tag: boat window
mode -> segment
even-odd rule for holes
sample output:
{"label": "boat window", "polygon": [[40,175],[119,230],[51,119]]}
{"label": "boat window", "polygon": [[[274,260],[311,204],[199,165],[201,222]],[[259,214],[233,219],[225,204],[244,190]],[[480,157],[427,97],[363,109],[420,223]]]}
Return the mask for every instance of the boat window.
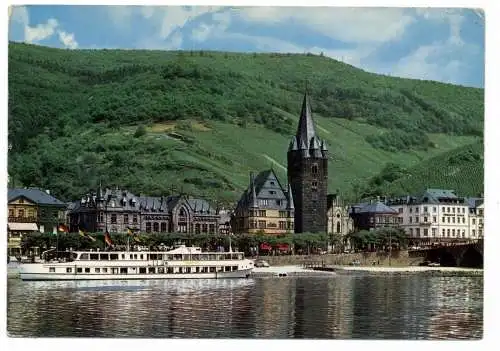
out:
{"label": "boat window", "polygon": [[232,266],[232,271],[237,271],[238,270],[238,266]]}
{"label": "boat window", "polygon": [[157,260],[162,260],[163,259],[163,255],[161,254],[157,254]]}
{"label": "boat window", "polygon": [[202,267],[202,272],[204,273],[208,273],[209,268],[207,267]]}
{"label": "boat window", "polygon": [[121,256],[121,260],[122,258],[124,261],[125,257],[125,254],[122,254]]}
{"label": "boat window", "polygon": [[90,273],[90,268],[85,268],[85,273]]}
{"label": "boat window", "polygon": [[157,255],[155,254],[149,254],[149,259],[147,260],[156,260],[157,259]]}
{"label": "boat window", "polygon": [[243,254],[238,254],[238,259],[241,260],[243,259]]}
{"label": "boat window", "polygon": [[118,260],[118,254],[110,254],[110,259],[113,260]]}
{"label": "boat window", "polygon": [[158,274],[164,274],[164,267],[158,267]]}
{"label": "boat window", "polygon": [[72,273],[72,268],[68,267],[67,269],[66,267],[66,272],[68,273]]}
{"label": "boat window", "polygon": [[222,266],[218,266],[220,267],[217,267],[217,272],[222,272],[223,271],[223,267]]}
{"label": "boat window", "polygon": [[100,268],[95,268],[95,273],[100,273]]}
{"label": "boat window", "polygon": [[210,273],[215,273],[216,271],[216,267],[210,267]]}
{"label": "boat window", "polygon": [[108,269],[106,268],[102,268],[103,273],[107,273]]}
{"label": "boat window", "polygon": [[112,274],[118,274],[119,273],[119,269],[117,268],[111,268],[112,272]]}
{"label": "boat window", "polygon": [[225,272],[230,272],[231,270],[231,266],[225,266],[224,269]]}
{"label": "boat window", "polygon": [[107,253],[103,253],[105,254],[100,254],[100,260],[109,260],[109,254]]}
{"label": "boat window", "polygon": [[174,254],[174,260],[182,260],[182,255],[180,254]]}
{"label": "boat window", "polygon": [[77,273],[82,273],[82,268],[80,267],[77,268]]}
{"label": "boat window", "polygon": [[146,268],[144,267],[140,267],[139,269],[139,273],[142,274],[146,274]]}
{"label": "boat window", "polygon": [[149,267],[148,269],[148,273],[153,274],[155,273],[155,267]]}
{"label": "boat window", "polygon": [[49,272],[55,272],[55,267],[50,267],[49,270]]}
{"label": "boat window", "polygon": [[134,254],[134,259],[137,259],[137,254]]}
{"label": "boat window", "polygon": [[98,260],[99,258],[99,254],[90,254],[90,260]]}
{"label": "boat window", "polygon": [[171,254],[167,254],[166,256],[167,258],[166,259],[171,261],[172,259],[173,261],[173,255]]}
{"label": "boat window", "polygon": [[120,274],[127,274],[127,268],[121,267],[120,270]]}
{"label": "boat window", "polygon": [[173,271],[173,267],[168,267],[167,270],[168,275],[169,274],[173,274],[174,270]]}
{"label": "boat window", "polygon": [[185,273],[191,273],[191,267],[185,267]]}
{"label": "boat window", "polygon": [[143,260],[143,254],[140,254],[140,259]]}
{"label": "boat window", "polygon": [[196,273],[199,273],[200,271],[200,267],[196,267],[195,270],[196,268]]}
{"label": "boat window", "polygon": [[82,253],[80,256],[80,260],[87,260],[89,259],[89,255],[86,253]]}
{"label": "boat window", "polygon": [[208,255],[204,254],[200,254],[199,257],[199,259],[203,261],[208,260]]}
{"label": "boat window", "polygon": [[192,260],[194,260],[198,261],[200,259],[200,255],[198,254],[193,254],[192,256]]}
{"label": "boat window", "polygon": [[217,255],[213,254],[209,254],[209,260],[212,261],[217,260]]}

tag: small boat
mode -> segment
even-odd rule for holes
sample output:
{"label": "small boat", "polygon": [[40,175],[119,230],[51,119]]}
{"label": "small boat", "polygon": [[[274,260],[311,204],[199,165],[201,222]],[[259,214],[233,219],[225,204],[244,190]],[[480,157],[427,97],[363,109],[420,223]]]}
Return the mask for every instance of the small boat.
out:
{"label": "small boat", "polygon": [[59,252],[55,251],[42,254],[43,263],[20,263],[19,268],[19,275],[22,280],[87,280],[170,279],[244,278],[248,278],[254,267],[253,261],[245,258],[243,252],[204,252],[198,247],[187,247],[183,245],[169,251],[69,251]]}

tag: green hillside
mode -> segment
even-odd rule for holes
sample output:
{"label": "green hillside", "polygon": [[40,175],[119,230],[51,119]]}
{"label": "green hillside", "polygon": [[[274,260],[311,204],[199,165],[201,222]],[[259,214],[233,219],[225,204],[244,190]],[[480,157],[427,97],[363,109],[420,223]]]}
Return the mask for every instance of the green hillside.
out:
{"label": "green hillside", "polygon": [[[341,189],[347,195],[355,194],[388,163],[395,163],[406,169],[418,170],[422,162],[481,139],[483,124],[483,90],[433,82],[394,78],[369,73],[328,58],[310,55],[104,50],[63,50],[23,44],[9,43],[9,143],[13,146],[9,156],[9,174],[14,184],[49,188],[63,199],[76,198],[99,182],[124,186],[138,193],[157,194],[180,190],[221,200],[235,200],[247,185],[249,170],[258,171],[272,166],[285,181],[286,153],[290,136],[295,132],[306,79],[308,83],[317,131],[328,143],[331,155],[329,190]],[[482,180],[472,176],[471,182],[482,188]]]}

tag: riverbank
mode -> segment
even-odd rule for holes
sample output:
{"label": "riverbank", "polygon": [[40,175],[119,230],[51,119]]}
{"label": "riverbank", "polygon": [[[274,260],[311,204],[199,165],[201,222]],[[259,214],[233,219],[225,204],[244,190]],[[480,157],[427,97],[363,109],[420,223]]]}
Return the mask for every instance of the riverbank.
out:
{"label": "riverbank", "polygon": [[335,266],[328,266],[313,268],[317,271],[325,271],[334,272],[338,274],[350,274],[361,273],[371,275],[398,275],[421,274],[436,276],[483,276],[483,269],[452,267],[438,267],[418,266],[396,267],[364,266]]}

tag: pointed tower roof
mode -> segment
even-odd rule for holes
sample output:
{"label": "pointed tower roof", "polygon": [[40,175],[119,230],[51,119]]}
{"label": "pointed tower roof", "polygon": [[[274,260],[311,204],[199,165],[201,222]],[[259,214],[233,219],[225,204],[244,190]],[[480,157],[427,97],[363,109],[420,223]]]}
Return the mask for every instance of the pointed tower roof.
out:
{"label": "pointed tower roof", "polygon": [[289,145],[289,151],[293,151],[298,150],[298,147],[297,138],[294,136],[293,135]]}
{"label": "pointed tower roof", "polygon": [[291,210],[294,209],[293,195],[292,192],[291,186],[292,185],[288,184],[288,194],[287,192],[288,200],[287,209]]}
{"label": "pointed tower roof", "polygon": [[250,197],[249,206],[252,208],[256,208],[258,207],[257,203],[257,199],[255,187],[255,183],[254,176],[253,172],[251,173],[250,174]]}
{"label": "pointed tower roof", "polygon": [[311,139],[316,135],[313,121],[312,116],[311,108],[309,102],[308,92],[306,87],[306,89],[303,100],[300,118],[296,136],[300,144],[303,140],[308,146]]}

